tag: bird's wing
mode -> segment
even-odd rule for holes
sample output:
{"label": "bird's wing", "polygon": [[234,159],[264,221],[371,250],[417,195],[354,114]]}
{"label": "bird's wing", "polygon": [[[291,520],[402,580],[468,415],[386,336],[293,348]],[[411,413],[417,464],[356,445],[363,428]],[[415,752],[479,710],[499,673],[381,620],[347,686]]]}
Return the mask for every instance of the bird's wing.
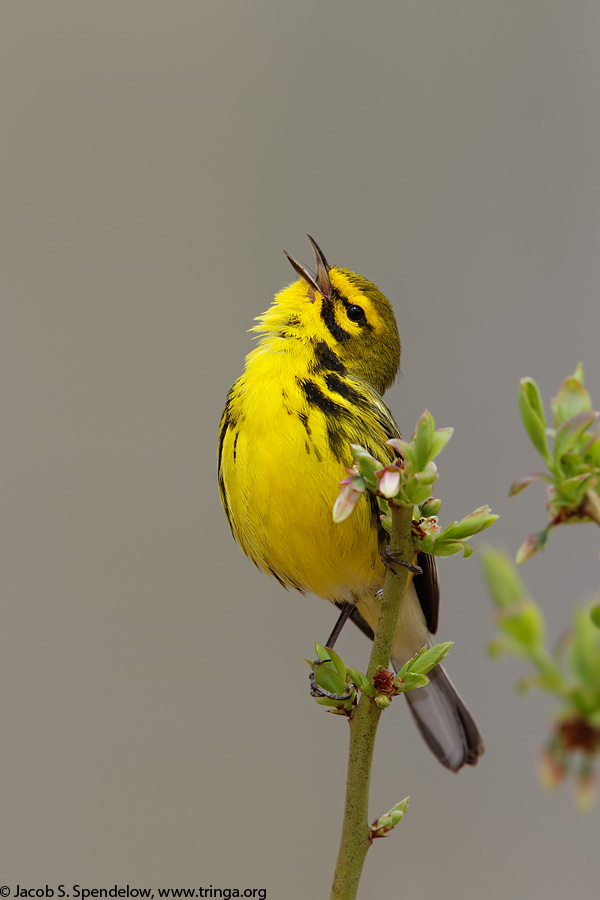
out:
{"label": "bird's wing", "polygon": [[[395,451],[385,442],[391,438],[400,437],[400,432],[392,414],[378,393],[368,385],[362,385],[361,394],[368,395],[370,408],[368,416],[369,421],[365,421],[364,433],[370,435],[365,447],[371,454],[385,462],[393,460],[396,456]],[[433,556],[420,552],[416,563],[424,570],[422,574],[414,577],[414,583],[418,598],[426,620],[429,632],[435,634],[438,627],[440,593],[436,561]],[[370,495],[375,502],[371,504],[381,532],[379,537],[383,544],[387,541],[387,534],[379,524],[379,508],[374,496]],[[364,631],[361,623],[353,616],[355,623]]]}

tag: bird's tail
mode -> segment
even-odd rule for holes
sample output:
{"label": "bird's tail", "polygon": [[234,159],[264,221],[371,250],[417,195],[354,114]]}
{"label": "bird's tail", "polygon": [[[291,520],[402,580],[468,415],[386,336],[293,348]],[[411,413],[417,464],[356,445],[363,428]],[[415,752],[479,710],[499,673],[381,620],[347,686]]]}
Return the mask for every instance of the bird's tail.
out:
{"label": "bird's tail", "polygon": [[410,691],[405,694],[411,713],[422,736],[433,753],[444,766],[453,771],[457,771],[464,765],[475,765],[484,751],[483,741],[471,715],[443,668],[439,665],[429,672],[430,683],[425,687]]}
{"label": "bird's tail", "polygon": [[[475,765],[484,751],[484,745],[474,720],[443,668],[439,665],[429,672],[430,684],[405,693],[412,715],[420,732],[428,746],[441,763],[450,770],[457,771],[464,765]],[[413,584],[411,585],[402,603],[394,641],[391,661],[396,671],[430,640],[423,612]],[[351,617],[372,638],[379,613],[379,603],[376,595],[364,595],[357,601],[357,614]]]}

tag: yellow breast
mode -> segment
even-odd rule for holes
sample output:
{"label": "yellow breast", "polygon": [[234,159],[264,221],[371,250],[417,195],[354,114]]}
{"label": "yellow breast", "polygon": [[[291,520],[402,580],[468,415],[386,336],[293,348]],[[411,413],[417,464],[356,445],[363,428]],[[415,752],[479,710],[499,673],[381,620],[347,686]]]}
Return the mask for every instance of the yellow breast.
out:
{"label": "yellow breast", "polygon": [[333,455],[328,437],[326,417],[304,401],[297,380],[286,378],[286,372],[270,361],[264,371],[247,373],[233,386],[222,423],[221,488],[232,531],[243,549],[258,566],[289,586],[338,602],[352,599],[366,591],[372,593],[383,584],[384,570],[381,564],[376,513],[367,499],[362,499],[353,516],[338,525],[333,522],[332,511],[338,491],[337,485],[345,476],[344,464],[350,465],[349,442],[357,442],[362,425],[358,418],[341,459]]}

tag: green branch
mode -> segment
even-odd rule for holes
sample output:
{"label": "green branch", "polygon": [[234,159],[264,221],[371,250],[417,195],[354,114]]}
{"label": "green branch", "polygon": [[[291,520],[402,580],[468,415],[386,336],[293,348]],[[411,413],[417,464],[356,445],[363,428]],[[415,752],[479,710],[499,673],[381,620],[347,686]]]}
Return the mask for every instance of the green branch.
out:
{"label": "green branch", "polygon": [[[362,692],[359,703],[350,720],[350,743],[343,827],[331,896],[331,900],[353,900],[356,896],[365,858],[371,842],[368,814],[370,775],[376,734],[381,710],[372,698]],[[405,566],[398,566],[398,574],[387,572],[380,613],[366,677],[371,681],[380,669],[388,666],[402,599],[406,591],[409,571]],[[397,507],[390,504],[392,521],[391,549],[401,559],[409,561],[414,558],[414,546],[412,534],[412,509]]]}
{"label": "green branch", "polygon": [[[367,850],[375,837],[385,836],[402,818],[408,805],[407,797],[369,825],[368,814],[370,775],[377,728],[382,709],[390,705],[392,697],[409,690],[418,689],[428,683],[427,673],[443,659],[450,649],[450,642],[420,649],[394,676],[388,669],[402,601],[409,587],[410,569],[398,562],[397,571],[387,571],[367,675],[348,667],[333,650],[315,644],[317,660],[311,663],[314,696],[319,704],[329,707],[331,712],[348,717],[350,728],[350,743],[343,828],[331,896],[332,900],[355,900]],[[491,525],[496,518],[486,505],[442,530],[437,523],[441,502],[431,497],[431,489],[437,478],[437,468],[433,461],[451,437],[452,429],[436,429],[432,415],[426,410],[419,420],[412,440],[391,439],[387,465],[375,458],[363,446],[351,445],[354,462],[347,472],[333,510],[334,521],[339,522],[350,516],[367,490],[377,497],[381,524],[390,534],[390,559],[412,564],[417,552],[445,556],[461,553],[466,557],[473,551],[467,540]],[[389,462],[394,450],[397,455]]]}

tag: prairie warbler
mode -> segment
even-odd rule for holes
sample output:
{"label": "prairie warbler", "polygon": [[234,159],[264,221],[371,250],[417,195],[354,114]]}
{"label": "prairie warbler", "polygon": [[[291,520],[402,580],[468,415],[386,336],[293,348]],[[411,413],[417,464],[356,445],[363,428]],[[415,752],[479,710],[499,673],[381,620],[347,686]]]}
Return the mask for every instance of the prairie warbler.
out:
{"label": "prairie warbler", "polygon": [[[360,628],[371,637],[378,618],[379,593],[386,577],[380,554],[386,542],[375,496],[367,494],[349,518],[335,525],[331,514],[345,466],[351,464],[350,443],[362,444],[374,457],[390,462],[396,454],[385,442],[400,432],[381,396],[396,378],[400,360],[400,341],[391,304],[372,282],[348,270],[330,266],[316,243],[310,239],[316,254],[316,275],[288,256],[300,279],[281,291],[253,329],[261,336],[258,346],[247,356],[245,372],[230,389],[220,426],[218,461],[220,496],[234,537],[251,560],[287,588],[316,594],[345,609]],[[474,721],[440,665],[430,673],[430,685],[404,694],[425,742],[444,766],[456,772],[465,764],[475,765],[484,748]],[[420,553],[418,561],[424,573],[414,577],[403,601],[392,653],[392,664],[397,668],[424,646],[437,628],[439,593],[435,558]]]}

